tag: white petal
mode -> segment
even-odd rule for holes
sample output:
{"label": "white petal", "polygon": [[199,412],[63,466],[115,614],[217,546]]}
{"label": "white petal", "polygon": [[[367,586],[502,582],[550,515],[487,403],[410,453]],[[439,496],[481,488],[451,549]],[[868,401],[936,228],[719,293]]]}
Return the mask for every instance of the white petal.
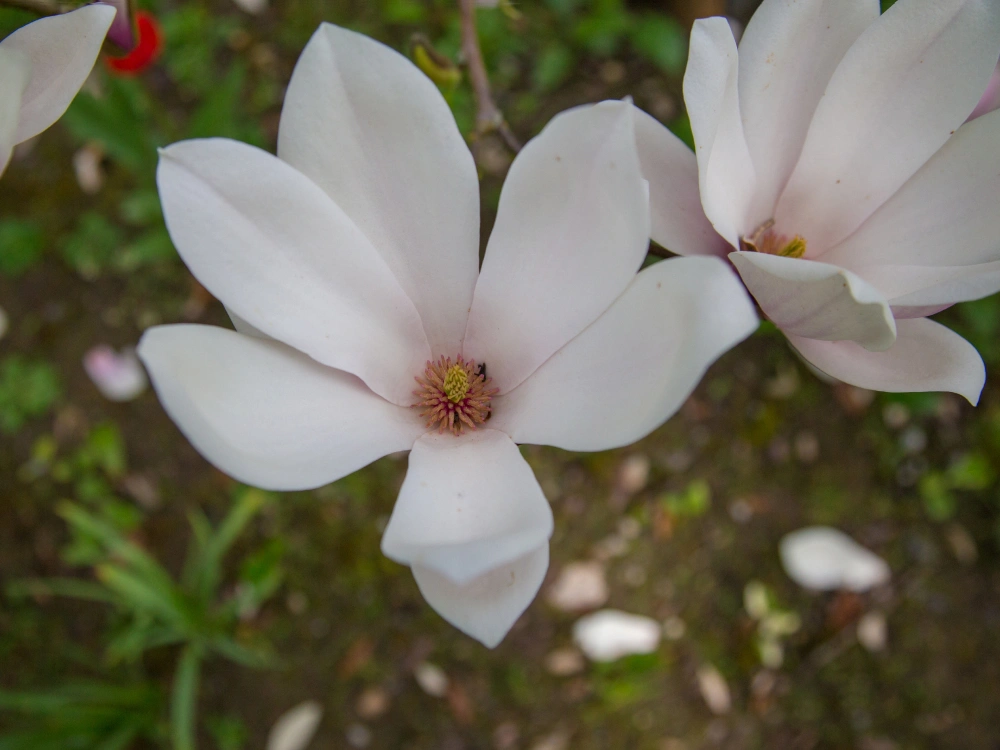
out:
{"label": "white petal", "polygon": [[0,42],[0,48],[21,52],[31,61],[31,76],[22,98],[19,126],[15,136],[15,143],[22,142],[45,130],[61,117],[85,81],[94,65],[105,36],[116,14],[114,7],[102,4],[86,5],[71,12],[39,19],[17,30]]}
{"label": "white petal", "polygon": [[887,202],[847,239],[821,256],[821,260],[846,267],[865,275],[864,269],[871,265],[959,266],[1000,261],[1000,213],[997,209],[997,196],[1000,192],[1000,112],[993,112],[965,125]]}
{"label": "white petal", "polygon": [[609,102],[575,108],[556,116],[517,156],[508,172],[469,317],[464,356],[486,363],[496,386],[504,393],[518,385],[546,359],[599,316],[627,286],[644,260],[649,240],[649,198],[636,153],[632,105],[627,102]]}
{"label": "white petal", "polygon": [[93,347],[86,352],[83,359],[84,369],[103,396],[111,401],[124,402],[135,399],[147,389],[148,381],[144,370],[137,357],[134,349],[127,347],[119,353],[105,343]]}
{"label": "white petal", "polygon": [[549,551],[547,542],[540,547],[513,561],[480,576],[465,584],[457,584],[433,570],[414,564],[412,571],[417,584],[426,601],[446,620],[461,631],[478,640],[490,649],[496,647],[535,597],[544,579],[549,564]]}
{"label": "white petal", "polygon": [[726,241],[716,232],[704,214],[698,188],[698,163],[693,151],[667,128],[642,110],[635,109],[635,130],[638,153],[643,175],[649,184],[651,223],[651,238],[663,247],[678,255],[725,255],[731,249]]}
{"label": "white petal", "polygon": [[[881,265],[859,269],[858,274],[886,296],[895,313],[897,308],[918,307],[944,307],[955,303],[983,298],[1000,291],[1000,260],[987,263],[958,266],[913,266]],[[910,316],[896,314],[896,317],[914,317]]]}
{"label": "white petal", "polygon": [[549,444],[570,450],[602,450],[635,442],[660,425],[681,406],[712,362],[756,329],[758,322],[754,307],[735,274],[719,258],[691,257],[664,260],[644,270],[606,313],[551,358],[515,390],[494,400],[490,427],[507,431],[517,443]]}
{"label": "white petal", "polygon": [[284,98],[277,155],[317,182],[357,225],[386,261],[421,315],[434,356],[455,356],[459,351],[479,264],[479,183],[474,161],[448,107],[436,86],[405,57],[368,37],[330,24],[322,24],[301,54]]}
{"label": "white petal", "polygon": [[809,363],[838,380],[867,389],[889,392],[949,391],[962,395],[974,405],[978,402],[985,380],[985,367],[976,349],[959,335],[939,324],[926,318],[897,320],[897,340],[891,348],[883,352],[870,352],[849,341],[832,342],[789,336],[789,341]]}
{"label": "white petal", "polygon": [[746,138],[758,180],[749,224],[754,227],[773,217],[778,198],[796,164],[815,110],[834,71],[846,52],[868,26],[879,18],[879,0],[764,0],[751,18],[739,46],[739,98]]}
{"label": "white petal", "polygon": [[17,132],[22,95],[27,85],[30,75],[30,61],[22,53],[6,49],[0,44],[0,100],[3,104],[0,108],[0,175],[4,171],[9,161],[13,148],[16,144],[15,136]]}
{"label": "white petal", "polygon": [[413,445],[408,471],[382,541],[383,553],[395,561],[432,570],[461,586],[546,544],[554,528],[551,510],[533,473],[516,446],[506,434],[492,429],[481,429],[458,437],[447,434],[426,433]]}
{"label": "white petal", "polygon": [[268,489],[285,490],[314,488],[344,476],[389,453],[408,449],[425,428],[410,410],[393,405],[371,392],[358,378],[319,364],[281,343],[261,340],[212,326],[175,325],[150,328],[141,339],[138,351],[164,407],[193,445],[218,468],[243,482]]}
{"label": "white petal", "polygon": [[657,650],[661,636],[661,628],[658,622],[650,618],[607,608],[581,618],[573,625],[573,639],[590,660],[600,662],[610,662],[629,655],[652,653]]}
{"label": "white petal", "polygon": [[688,63],[684,78],[684,96],[694,137],[700,177],[700,191],[704,211],[718,233],[734,247],[739,246],[739,236],[753,230],[748,225],[748,213],[755,189],[756,179],[741,119],[738,85],[738,55],[734,37],[727,21],[722,18],[696,20],[692,30]]}
{"label": "white petal", "polygon": [[322,363],[360,376],[372,390],[399,405],[412,403],[413,377],[423,371],[430,352],[416,311],[388,268],[360,231],[314,183],[274,156],[250,146],[223,138],[180,142],[162,151],[157,176],[167,227],[181,257],[201,283],[238,316],[263,333],[292,346]]}
{"label": "white petal", "polygon": [[266,750],[305,750],[313,738],[321,720],[323,712],[320,704],[316,701],[306,701],[296,706],[280,716],[270,730],[267,741]]}
{"label": "white petal", "polygon": [[971,112],[987,84],[1000,52],[1000,4],[992,0],[908,0],[896,3],[859,38],[833,76],[811,124],[799,162],[777,207],[776,221],[785,231],[806,237],[814,251],[823,251],[845,238],[889,198],[949,139]]}
{"label": "white petal", "polygon": [[889,306],[883,295],[870,284],[851,272],[829,264],[756,252],[734,252],[729,257],[740,273],[749,291],[757,300],[766,316],[787,334],[828,341],[853,340],[871,351],[881,351],[891,346],[896,336],[895,323]]}
{"label": "white petal", "polygon": [[886,562],[837,529],[821,526],[802,528],[785,536],[780,543],[781,560],[787,574],[797,583],[806,588],[823,591],[843,589],[862,592],[885,583],[890,579],[891,571]]}

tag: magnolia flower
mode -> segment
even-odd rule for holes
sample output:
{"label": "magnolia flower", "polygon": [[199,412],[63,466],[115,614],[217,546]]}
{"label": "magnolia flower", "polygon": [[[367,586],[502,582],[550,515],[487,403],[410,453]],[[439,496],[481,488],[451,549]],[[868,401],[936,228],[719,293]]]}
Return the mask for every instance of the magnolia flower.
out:
{"label": "magnolia flower", "polygon": [[[703,212],[721,238],[699,246],[729,257],[763,310],[806,361],[831,377],[865,388],[887,391],[951,390],[977,402],[985,377],[982,359],[967,341],[926,317],[954,303],[986,296],[1000,290],[1000,115],[988,115],[963,126],[986,87],[1000,52],[1000,4],[993,0],[900,0],[880,17],[878,0],[764,0],[748,25],[738,50],[728,25],[721,17],[695,22],[684,89],[696,146],[696,157],[662,134],[657,143],[639,141],[644,163],[671,164],[673,171],[698,169]],[[655,240],[684,255],[692,251],[656,234],[657,213],[673,209],[678,198],[649,171]]]}
{"label": "magnolia flower", "polygon": [[174,144],[162,152],[157,181],[168,228],[180,254],[199,281],[227,306],[238,332],[197,325],[162,326],[146,331],[138,349],[165,408],[195,446],[220,469],[249,484],[280,490],[312,488],[335,480],[387,454],[411,448],[408,471],[381,543],[384,554],[410,567],[425,598],[447,620],[489,646],[497,644],[535,595],[546,572],[553,519],[549,504],[515,443],[548,444],[571,450],[602,450],[630,443],[649,433],[679,407],[712,361],[756,328],[755,314],[736,277],[716,258],[662,261],[636,275],[648,249],[648,192],[636,156],[632,105],[615,101],[578,108],[556,117],[514,160],[501,196],[496,222],[480,272],[478,182],[475,164],[444,99],[430,80],[399,53],[358,34],[325,23],[305,47],[289,85],[280,124],[278,156],[223,138]]}
{"label": "magnolia flower", "polygon": [[14,146],[44,131],[61,117],[89,75],[116,11],[108,5],[89,5],[65,14],[42,18],[18,29],[0,42],[0,174],[7,167]]}

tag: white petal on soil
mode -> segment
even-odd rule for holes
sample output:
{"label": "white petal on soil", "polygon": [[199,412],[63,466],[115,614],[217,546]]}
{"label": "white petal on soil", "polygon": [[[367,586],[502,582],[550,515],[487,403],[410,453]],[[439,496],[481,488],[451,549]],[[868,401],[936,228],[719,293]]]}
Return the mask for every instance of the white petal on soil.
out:
{"label": "white petal on soil", "polygon": [[730,246],[714,229],[704,213],[698,187],[698,163],[693,151],[667,128],[645,112],[635,108],[635,134],[640,163],[644,177],[648,181],[651,219],[651,238],[669,251],[681,255],[725,255],[731,250]]}
{"label": "white petal on soil", "polygon": [[781,560],[787,574],[797,583],[805,588],[823,591],[845,589],[857,592],[863,592],[887,582],[891,576],[891,570],[885,561],[857,543],[843,532],[830,527],[816,526],[801,529],[785,536],[780,543]]}
{"label": "white petal on soil", "polygon": [[797,258],[791,258],[755,252],[733,252],[730,257],[751,294],[756,298],[766,316],[786,334],[827,341],[853,341],[872,351],[883,351],[893,345],[896,337],[896,325],[887,300],[876,288],[855,274],[833,265]]}
{"label": "white petal on soil", "polygon": [[718,233],[734,247],[738,247],[739,236],[754,229],[747,226],[749,208],[755,191],[756,179],[741,120],[738,86],[738,54],[734,38],[726,18],[697,19],[692,30],[688,65],[684,76],[684,97],[690,118],[699,169],[701,198],[705,213]]}
{"label": "white petal on soil", "polygon": [[726,681],[717,668],[710,664],[703,664],[697,671],[697,679],[699,690],[706,704],[711,712],[717,715],[723,715],[729,713],[732,707],[732,702],[730,690]]}
{"label": "white petal on soil", "polygon": [[641,173],[636,150],[631,103],[611,101],[570,109],[555,117],[517,156],[508,172],[469,316],[464,355],[486,364],[495,385],[504,393],[517,386],[544,361],[603,313],[632,281],[646,254],[649,241],[649,188]]}
{"label": "white petal on soil", "polygon": [[897,341],[886,352],[870,352],[849,341],[830,342],[788,335],[789,342],[808,363],[837,380],[871,390],[890,392],[950,391],[963,396],[974,405],[978,402],[985,380],[985,367],[976,349],[960,336],[942,325],[925,318],[897,320]]}
{"label": "white petal on soil", "polygon": [[274,724],[269,734],[265,750],[305,750],[313,738],[317,730],[323,714],[322,708],[318,702],[310,700],[298,705],[285,713]]}
{"label": "white petal on soil", "polygon": [[535,597],[545,577],[549,560],[549,550],[547,540],[542,546],[465,584],[456,584],[433,570],[415,564],[412,568],[415,580],[426,601],[446,620],[463,632],[479,641],[489,648],[497,646]]}
{"label": "white petal on soil", "polygon": [[117,402],[123,402],[135,399],[145,391],[148,386],[148,381],[144,370],[134,350],[130,347],[125,348],[119,353],[107,345],[102,344],[89,349],[84,356],[83,361],[84,368],[92,381],[105,398]]}
{"label": "white petal on soil", "polygon": [[851,269],[865,277],[867,268],[885,265],[951,268],[1000,261],[1000,218],[996,198],[1000,191],[1000,112],[994,112],[965,125],[887,202],[851,236],[822,256],[821,260]]}
{"label": "white petal on soil", "polygon": [[285,95],[278,141],[278,155],[317,183],[357,225],[388,264],[420,314],[434,355],[458,355],[479,267],[479,184],[474,160],[438,87],[403,55],[363,35],[325,23],[314,34],[299,59]]}
{"label": "white petal on soil", "polygon": [[869,651],[874,653],[883,651],[887,644],[887,624],[885,616],[882,612],[868,612],[860,618],[857,625],[857,637],[859,642]]}
{"label": "white petal on soil", "polygon": [[417,312],[388,267],[361,232],[316,184],[281,160],[257,148],[226,139],[205,139],[180,142],[162,150],[157,178],[168,230],[182,258],[197,278],[236,315],[268,335],[298,349],[322,363],[357,375],[375,392],[396,404],[412,404],[413,377],[423,371],[430,352]]}
{"label": "white petal on soil", "polygon": [[449,681],[445,672],[438,666],[429,662],[422,662],[414,668],[414,677],[418,684],[425,693],[433,697],[439,698],[444,697],[447,692]]}
{"label": "white petal on soil", "polygon": [[17,143],[15,137],[17,133],[22,96],[30,77],[30,62],[26,55],[12,50],[7,50],[0,44],[0,101],[4,102],[0,110],[0,175],[4,171],[10,159],[14,147]]}
{"label": "white petal on soil", "polygon": [[482,429],[460,435],[425,433],[413,446],[406,476],[382,540],[383,553],[399,563],[431,569],[461,586],[546,544],[553,530],[552,512],[533,473],[516,446],[506,434],[492,429]]}
{"label": "white petal on soil", "polygon": [[896,3],[860,36],[832,77],[811,124],[800,159],[780,199],[775,218],[784,231],[805,236],[814,252],[828,249],[848,236],[881,206],[946,142],[968,117],[985,88],[1000,54],[1000,4],[992,0],[908,0]]}
{"label": "white petal on soil", "polygon": [[773,217],[777,200],[795,166],[816,108],[834,71],[846,52],[868,26],[879,18],[879,0],[764,0],[754,13],[739,44],[739,94],[743,125],[758,180],[748,225],[755,227]]}
{"label": "white petal on soil", "polygon": [[641,272],[621,297],[596,322],[548,360],[534,374],[511,393],[495,398],[491,427],[509,432],[516,442],[552,445],[570,450],[601,450],[633,443],[660,425],[682,405],[712,362],[758,327],[757,317],[752,304],[732,270],[720,259],[709,257],[685,257],[659,262]]}
{"label": "white petal on soil", "polygon": [[372,392],[356,377],[319,364],[288,346],[209,326],[179,325],[149,328],[139,344],[139,355],[145,364],[164,408],[192,443],[211,463],[243,482],[268,489],[289,490],[316,487],[338,479],[387,454],[408,449],[426,428],[410,409],[394,406]]}
{"label": "white petal on soil", "polygon": [[657,650],[661,637],[661,628],[658,622],[650,618],[611,609],[605,609],[580,618],[573,626],[573,639],[591,661],[606,662],[614,661],[628,655],[652,653]]}
{"label": "white petal on soil", "polygon": [[583,611],[599,607],[606,603],[609,596],[609,592],[604,564],[595,561],[572,562],[563,567],[556,579],[548,589],[547,600],[553,607],[566,612]]}
{"label": "white petal on soil", "polygon": [[93,67],[105,36],[116,14],[115,8],[94,3],[63,14],[42,18],[18,29],[0,42],[0,49],[20,52],[30,60],[30,79],[22,96],[19,123],[13,142],[19,143],[39,134],[61,117],[84,83]]}
{"label": "white petal on soil", "polygon": [[252,15],[258,15],[267,10],[269,4],[269,0],[234,0],[234,4],[239,8],[245,12]]}

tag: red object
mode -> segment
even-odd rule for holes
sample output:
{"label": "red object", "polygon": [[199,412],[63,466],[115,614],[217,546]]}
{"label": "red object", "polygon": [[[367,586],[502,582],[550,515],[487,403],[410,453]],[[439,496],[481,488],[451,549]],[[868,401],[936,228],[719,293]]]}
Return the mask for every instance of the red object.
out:
{"label": "red object", "polygon": [[159,55],[162,48],[162,33],[154,17],[143,11],[137,11],[136,20],[138,39],[136,46],[126,55],[119,57],[106,57],[105,61],[108,68],[114,72],[125,75],[136,75],[147,69]]}

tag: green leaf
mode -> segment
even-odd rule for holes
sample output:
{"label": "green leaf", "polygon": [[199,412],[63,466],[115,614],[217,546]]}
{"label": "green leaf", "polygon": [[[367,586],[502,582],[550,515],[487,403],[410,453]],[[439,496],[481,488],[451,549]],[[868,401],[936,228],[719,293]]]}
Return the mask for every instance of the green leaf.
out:
{"label": "green leaf", "polygon": [[51,578],[47,579],[27,579],[11,581],[6,587],[7,596],[18,597],[61,596],[120,605],[123,601],[117,594],[99,583],[69,578]]}
{"label": "green leaf", "polygon": [[41,228],[34,222],[17,219],[5,219],[0,222],[0,274],[12,277],[20,276],[38,260],[44,250],[45,238]]}
{"label": "green leaf", "polygon": [[108,563],[97,566],[96,573],[101,582],[120,596],[129,608],[156,616],[182,630],[187,630],[189,626],[189,619],[180,598],[161,591],[146,580],[114,564]]}
{"label": "green leaf", "polygon": [[980,453],[972,453],[964,456],[950,466],[947,471],[947,477],[953,489],[976,491],[988,489],[996,480],[996,475],[989,459]]}
{"label": "green leaf", "polygon": [[16,432],[27,420],[47,413],[62,395],[62,387],[56,371],[51,365],[43,361],[29,360],[18,355],[12,355],[4,360],[0,367],[0,430],[9,433]]}
{"label": "green leaf", "polygon": [[918,490],[921,496],[927,515],[934,521],[943,522],[953,517],[956,511],[956,501],[950,490],[949,482],[946,476],[936,471],[923,475],[918,485]]}
{"label": "green leaf", "polygon": [[59,249],[64,260],[83,278],[89,280],[95,279],[111,265],[124,240],[124,232],[100,213],[90,211],[82,214],[72,232],[60,240]]}
{"label": "green leaf", "polygon": [[61,120],[80,141],[94,140],[99,142],[111,157],[130,169],[139,172],[145,171],[151,174],[157,162],[156,141],[152,136],[149,119],[150,100],[148,95],[138,81],[115,77],[105,77],[106,93],[104,98],[99,99],[86,92],[79,93]]}
{"label": "green leaf", "polygon": [[262,491],[254,489],[247,489],[240,496],[226,517],[206,545],[198,565],[200,572],[198,578],[200,582],[198,593],[202,601],[209,601],[221,578],[221,561],[239,535],[268,499],[267,494]]}
{"label": "green leaf", "polygon": [[532,71],[532,79],[535,88],[542,92],[552,91],[557,88],[566,80],[573,69],[575,59],[572,50],[562,42],[557,40],[549,43],[541,52]]}
{"label": "green leaf", "polygon": [[651,61],[667,74],[676,76],[683,73],[687,59],[687,35],[682,25],[672,17],[657,13],[643,15],[632,29],[631,38],[632,44],[639,53]]}
{"label": "green leaf", "polygon": [[189,644],[183,651],[174,676],[170,713],[173,750],[196,750],[196,714],[202,653],[199,646]]}

